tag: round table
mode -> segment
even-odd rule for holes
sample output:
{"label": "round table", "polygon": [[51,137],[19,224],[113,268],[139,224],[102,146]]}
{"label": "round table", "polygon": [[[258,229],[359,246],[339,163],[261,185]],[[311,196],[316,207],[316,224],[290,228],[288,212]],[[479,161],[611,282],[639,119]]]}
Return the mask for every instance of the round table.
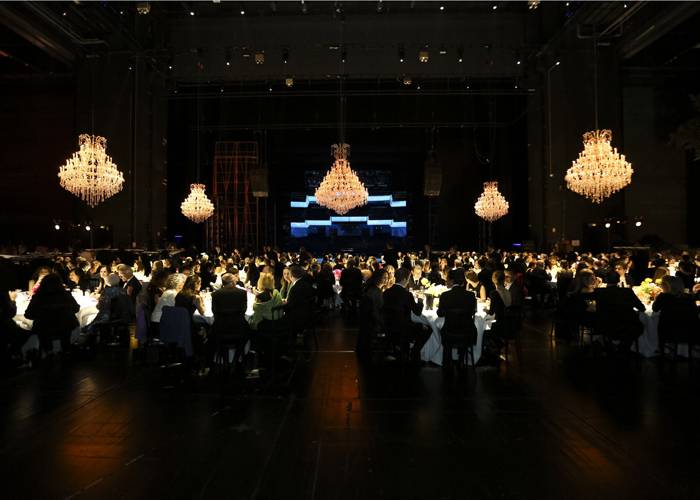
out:
{"label": "round table", "polygon": [[[81,309],[75,314],[80,326],[71,332],[70,341],[74,342],[80,334],[80,328],[86,326],[94,319],[98,312],[97,307],[97,299],[88,294],[87,295],[77,289],[71,293]],[[17,310],[13,320],[22,328],[26,330],[31,330],[33,326],[33,321],[25,317],[24,315],[31,299],[29,292],[18,292],[15,303]],[[39,340],[37,335],[32,334],[22,347],[21,351],[24,354],[33,349],[39,349]],[[56,344],[61,344],[55,340],[54,350],[58,350]]]}
{"label": "round table", "polygon": [[[444,318],[438,317],[435,309],[428,310],[424,309],[419,317],[412,313],[411,317],[414,322],[425,324],[431,328],[432,334],[421,350],[421,359],[441,366],[443,361],[443,351],[440,330],[444,323]],[[475,315],[474,320],[477,332],[477,341],[474,347],[474,362],[477,363],[481,356],[482,352],[484,332],[489,329],[494,321],[493,316],[486,315],[486,303],[479,301],[477,304],[477,311]],[[453,359],[458,359],[458,353],[457,349],[453,349]]]}

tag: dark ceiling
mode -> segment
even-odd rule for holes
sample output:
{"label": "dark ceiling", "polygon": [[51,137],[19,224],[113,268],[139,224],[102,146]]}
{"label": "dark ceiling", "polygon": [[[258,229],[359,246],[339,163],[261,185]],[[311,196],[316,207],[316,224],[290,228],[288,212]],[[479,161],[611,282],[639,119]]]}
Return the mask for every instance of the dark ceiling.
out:
{"label": "dark ceiling", "polygon": [[[528,9],[528,2],[306,2],[3,2],[0,6],[0,68],[3,76],[47,76],[68,71],[88,54],[125,51],[150,58],[163,69],[177,62],[187,69],[175,68],[174,79],[191,80],[202,60],[210,78],[228,80],[258,80],[290,73],[291,66],[297,77],[317,78],[346,63],[345,72],[364,77],[410,70],[412,75],[422,72],[434,77],[447,75],[498,76],[521,74],[555,53],[557,40],[568,30],[576,29],[586,33],[594,28],[606,42],[617,44],[626,66],[677,67],[697,66],[700,41],[700,4],[689,2],[541,2],[537,9]],[[431,50],[429,64],[418,64],[417,53],[425,45]],[[266,53],[265,65],[255,66],[254,52]],[[237,71],[225,72],[224,59]],[[398,58],[405,58],[405,66],[399,66]],[[520,68],[514,66],[517,59],[523,62]],[[137,13],[147,6],[148,14]]]}

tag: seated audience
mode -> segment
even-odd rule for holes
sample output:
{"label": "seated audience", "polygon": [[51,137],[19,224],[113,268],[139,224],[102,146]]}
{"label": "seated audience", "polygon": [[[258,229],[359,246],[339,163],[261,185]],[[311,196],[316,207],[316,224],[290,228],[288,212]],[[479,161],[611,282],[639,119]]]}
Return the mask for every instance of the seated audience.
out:
{"label": "seated audience", "polygon": [[28,319],[33,320],[32,332],[38,335],[43,353],[52,352],[53,339],[59,339],[64,353],[68,350],[70,343],[70,336],[72,331],[79,326],[76,315],[81,308],[71,294],[64,287],[60,276],[54,273],[41,275],[40,284],[33,295],[24,315]]}
{"label": "seated audience", "polygon": [[[474,317],[477,307],[477,301],[474,293],[467,290],[462,286],[456,283],[448,276],[447,285],[449,289],[440,296],[440,301],[436,316],[445,318],[444,324],[440,332],[443,346],[443,367],[449,366],[449,361],[452,354],[452,346],[456,340],[461,338],[468,332],[476,333],[474,323]],[[463,321],[467,321],[466,325]]]}
{"label": "seated audience", "polygon": [[135,305],[136,299],[142,288],[142,284],[140,282],[134,275],[132,268],[125,264],[120,264],[117,268],[120,279],[123,284],[123,288],[125,292],[130,298]]}
{"label": "seated audience", "polygon": [[152,312],[151,319],[152,323],[157,324],[159,323],[162,315],[162,310],[164,306],[169,306],[174,307],[177,294],[183,289],[186,277],[183,274],[175,273],[168,276],[165,283],[165,288],[157,302]]}
{"label": "seated audience", "polygon": [[415,302],[413,295],[406,289],[410,276],[410,272],[408,268],[403,267],[395,272],[395,284],[383,292],[383,315],[385,324],[391,335],[394,344],[412,343],[411,356],[414,361],[419,361],[421,349],[432,333],[420,323],[413,322],[410,314],[420,315],[423,308],[422,301]]}
{"label": "seated audience", "polygon": [[282,305],[283,301],[281,293],[274,288],[274,277],[268,273],[262,273],[259,278],[256,291],[255,301],[253,305],[253,315],[250,320],[250,327],[255,330],[262,320],[271,320],[278,319],[274,314],[273,310]]}

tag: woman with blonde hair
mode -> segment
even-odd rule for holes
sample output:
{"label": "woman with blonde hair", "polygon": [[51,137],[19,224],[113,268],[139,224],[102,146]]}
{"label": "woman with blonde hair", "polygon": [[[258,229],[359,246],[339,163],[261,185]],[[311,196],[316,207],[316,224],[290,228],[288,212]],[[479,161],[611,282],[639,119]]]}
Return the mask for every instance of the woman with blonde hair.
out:
{"label": "woman with blonde hair", "polygon": [[279,291],[275,289],[275,283],[274,276],[270,273],[261,273],[257,284],[255,301],[253,305],[253,314],[249,322],[250,326],[253,330],[257,330],[258,324],[264,320],[273,320],[273,309],[281,305],[283,301]]}
{"label": "woman with blonde hair", "polygon": [[289,288],[291,285],[291,274],[289,268],[285,267],[282,272],[281,282],[281,286],[279,291],[281,298],[286,300],[288,294]]}

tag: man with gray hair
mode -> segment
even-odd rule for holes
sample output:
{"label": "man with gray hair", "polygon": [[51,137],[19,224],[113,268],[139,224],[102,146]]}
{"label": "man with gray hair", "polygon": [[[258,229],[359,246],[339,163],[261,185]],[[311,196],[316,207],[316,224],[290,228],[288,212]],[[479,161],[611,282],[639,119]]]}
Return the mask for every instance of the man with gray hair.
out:
{"label": "man with gray hair", "polygon": [[142,286],[138,279],[134,275],[131,266],[124,264],[120,264],[117,268],[117,270],[119,277],[123,283],[123,288],[126,293],[131,299],[133,304],[135,304],[136,299],[142,288]]}

